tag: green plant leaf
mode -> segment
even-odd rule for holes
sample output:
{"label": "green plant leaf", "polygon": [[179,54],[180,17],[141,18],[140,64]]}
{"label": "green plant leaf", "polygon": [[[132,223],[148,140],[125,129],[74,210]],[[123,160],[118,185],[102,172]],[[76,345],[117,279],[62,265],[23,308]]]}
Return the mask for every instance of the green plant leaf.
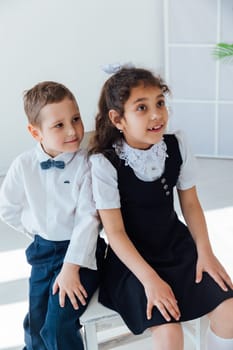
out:
{"label": "green plant leaf", "polygon": [[233,61],[233,44],[223,43],[217,43],[213,51],[213,56],[217,59],[221,60],[225,62],[232,63]]}

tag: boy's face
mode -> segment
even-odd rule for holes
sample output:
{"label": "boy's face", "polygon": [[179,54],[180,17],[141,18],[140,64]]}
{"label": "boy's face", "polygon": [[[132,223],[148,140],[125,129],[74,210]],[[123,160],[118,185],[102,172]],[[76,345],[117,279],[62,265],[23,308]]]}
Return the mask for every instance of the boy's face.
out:
{"label": "boy's face", "polygon": [[54,157],[61,153],[68,152],[74,152],[78,150],[84,134],[84,130],[83,125],[78,107],[76,103],[68,98],[66,98],[60,102],[56,103],[48,104],[41,109],[40,114],[41,123],[40,127],[29,125],[28,128],[30,132],[35,139],[40,142],[45,152],[52,157]]}

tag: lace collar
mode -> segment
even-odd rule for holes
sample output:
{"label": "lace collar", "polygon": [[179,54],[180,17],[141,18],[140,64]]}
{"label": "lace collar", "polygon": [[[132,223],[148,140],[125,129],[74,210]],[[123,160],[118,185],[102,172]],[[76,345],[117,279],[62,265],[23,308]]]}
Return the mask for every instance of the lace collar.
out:
{"label": "lace collar", "polygon": [[146,150],[142,150],[133,148],[127,144],[123,139],[113,144],[115,151],[119,158],[125,161],[125,166],[130,166],[133,170],[136,176],[140,179],[144,181],[153,181],[161,176],[164,170],[166,157],[168,156],[166,150],[167,152],[167,147],[163,139],[159,143],[155,144],[150,148]]}

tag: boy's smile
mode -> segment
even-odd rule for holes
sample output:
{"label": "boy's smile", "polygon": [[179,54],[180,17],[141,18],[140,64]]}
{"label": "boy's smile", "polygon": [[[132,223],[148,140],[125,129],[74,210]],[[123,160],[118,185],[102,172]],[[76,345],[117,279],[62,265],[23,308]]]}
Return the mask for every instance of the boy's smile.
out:
{"label": "boy's smile", "polygon": [[35,139],[40,142],[45,152],[52,157],[56,157],[58,154],[66,152],[73,152],[77,151],[83,138],[84,130],[81,118],[77,104],[73,100],[66,98],[60,102],[48,104],[42,108],[40,112],[40,116],[41,120],[40,127],[29,125],[29,130]]}

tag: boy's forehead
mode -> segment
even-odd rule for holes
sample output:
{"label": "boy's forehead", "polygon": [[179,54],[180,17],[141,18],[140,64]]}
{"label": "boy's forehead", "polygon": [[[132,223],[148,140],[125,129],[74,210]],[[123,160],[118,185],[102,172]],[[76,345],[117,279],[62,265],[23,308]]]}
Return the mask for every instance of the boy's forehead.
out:
{"label": "boy's forehead", "polygon": [[79,108],[77,102],[68,98],[66,98],[63,100],[58,102],[50,103],[47,104],[41,109],[40,114],[41,116],[57,119],[55,118],[70,116],[74,115],[78,113],[79,113]]}

